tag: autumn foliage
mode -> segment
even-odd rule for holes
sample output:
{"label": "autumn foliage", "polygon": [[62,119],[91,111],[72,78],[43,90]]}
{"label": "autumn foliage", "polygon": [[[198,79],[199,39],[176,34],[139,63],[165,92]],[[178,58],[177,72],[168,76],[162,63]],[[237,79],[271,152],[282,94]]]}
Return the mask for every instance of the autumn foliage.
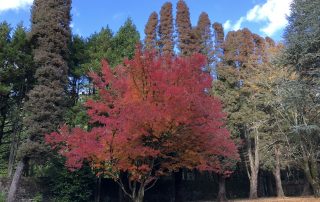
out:
{"label": "autumn foliage", "polygon": [[159,56],[154,52],[143,52],[138,49],[132,60],[127,60],[121,65],[112,70],[106,61],[102,62],[102,74],[91,73],[91,76],[99,93],[97,100],[89,100],[86,104],[92,127],[89,131],[78,128],[62,127],[59,133],[53,133],[46,136],[46,141],[60,152],[67,160],[66,164],[69,168],[76,169],[81,167],[84,161],[89,162],[91,166],[97,173],[110,176],[121,185],[130,197],[132,190],[123,185],[118,173],[127,173],[129,184],[139,184],[139,189],[148,189],[160,176],[169,174],[180,168],[207,170],[218,172],[225,166],[221,164],[221,159],[230,158],[237,159],[237,149],[225,127],[225,115],[222,111],[220,101],[208,93],[211,89],[212,79],[209,74],[201,70],[205,65],[205,57],[199,54],[188,57]]}

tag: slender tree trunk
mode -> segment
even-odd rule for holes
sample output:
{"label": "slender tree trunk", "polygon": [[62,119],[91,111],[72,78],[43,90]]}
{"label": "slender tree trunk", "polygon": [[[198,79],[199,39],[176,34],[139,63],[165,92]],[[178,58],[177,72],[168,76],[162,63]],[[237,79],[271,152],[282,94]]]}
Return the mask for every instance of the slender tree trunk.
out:
{"label": "slender tree trunk", "polygon": [[0,146],[2,144],[2,140],[4,136],[4,131],[6,119],[6,115],[5,114],[1,114],[3,118],[2,119],[0,123]]}
{"label": "slender tree trunk", "polygon": [[183,170],[181,168],[178,172],[174,173],[175,187],[175,202],[183,202],[182,191],[182,174]]}
{"label": "slender tree trunk", "polygon": [[309,181],[306,179],[303,180],[305,181],[304,184],[302,192],[302,194],[300,195],[305,196],[310,196],[312,194]]}
{"label": "slender tree trunk", "polygon": [[10,188],[8,193],[7,202],[14,202],[15,200],[16,194],[19,184],[22,174],[24,168],[26,163],[26,159],[22,159],[18,164],[14,175],[11,183]]}
{"label": "slender tree trunk", "polygon": [[9,158],[8,165],[8,177],[11,177],[13,173],[14,166],[16,155],[17,152],[21,129],[21,123],[20,125],[21,120],[18,118],[13,122],[15,122],[13,127],[13,131],[12,142],[11,142]]}
{"label": "slender tree trunk", "polygon": [[314,196],[318,198],[319,196],[320,198],[320,186],[318,177],[317,162],[315,162],[311,159],[309,163],[309,159],[305,158],[304,161],[304,171],[307,179],[311,186],[313,190]]}
{"label": "slender tree trunk", "polygon": [[281,175],[280,162],[280,151],[278,147],[276,145],[275,150],[275,169],[273,173],[275,178],[276,184],[276,189],[277,197],[283,197],[285,196],[283,190],[281,179]]}
{"label": "slender tree trunk", "polygon": [[119,202],[128,202],[128,198],[120,186],[119,187],[118,195],[119,199]]}
{"label": "slender tree trunk", "polygon": [[227,201],[226,192],[225,177],[221,175],[219,175],[219,190],[218,194],[217,199],[218,202],[223,202]]}
{"label": "slender tree trunk", "polygon": [[96,186],[97,184],[97,190],[95,196],[95,202],[100,202],[101,188],[101,176],[99,176],[97,180]]}
{"label": "slender tree trunk", "polygon": [[257,190],[258,188],[258,174],[257,172],[253,172],[251,173],[250,186],[250,192],[249,197],[250,199],[254,199],[258,198]]}
{"label": "slender tree trunk", "polygon": [[250,182],[250,190],[249,197],[250,199],[254,199],[258,198],[258,183],[259,163],[260,161],[259,156],[259,136],[258,131],[255,131],[254,142],[254,150],[252,153],[252,139],[248,141],[247,150],[249,159],[250,167],[250,173],[248,170],[248,175]]}
{"label": "slender tree trunk", "polygon": [[18,144],[16,138],[17,137],[13,137],[13,140],[11,144],[10,151],[9,159],[8,164],[8,177],[11,177],[13,173],[13,171],[15,160],[17,148]]}

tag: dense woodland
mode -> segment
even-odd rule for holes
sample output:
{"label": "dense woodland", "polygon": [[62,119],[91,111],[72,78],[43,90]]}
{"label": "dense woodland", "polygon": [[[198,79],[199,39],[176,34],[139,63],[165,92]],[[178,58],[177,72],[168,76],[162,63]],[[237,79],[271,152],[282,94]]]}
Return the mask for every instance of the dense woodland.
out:
{"label": "dense woodland", "polygon": [[[145,28],[145,36],[140,37],[132,19],[128,19],[116,33],[107,26],[87,38],[72,34],[70,26],[71,0],[35,0],[31,12],[31,28],[25,27],[21,24],[13,27],[4,21],[0,25],[0,187],[0,201],[22,201],[23,197],[32,197],[33,201],[81,202],[90,201],[100,202],[105,201],[187,201],[210,200],[225,201],[229,198],[247,198],[254,199],[260,197],[310,195],[320,197],[320,166],[319,162],[320,146],[320,97],[319,84],[320,54],[320,2],[316,0],[294,0],[282,42],[275,42],[272,38],[259,36],[246,28],[226,33],[219,22],[211,22],[207,13],[201,13],[197,25],[191,25],[189,9],[184,0],[179,0],[176,6],[167,1],[159,10],[151,13]],[[30,193],[20,194],[27,186]]]}

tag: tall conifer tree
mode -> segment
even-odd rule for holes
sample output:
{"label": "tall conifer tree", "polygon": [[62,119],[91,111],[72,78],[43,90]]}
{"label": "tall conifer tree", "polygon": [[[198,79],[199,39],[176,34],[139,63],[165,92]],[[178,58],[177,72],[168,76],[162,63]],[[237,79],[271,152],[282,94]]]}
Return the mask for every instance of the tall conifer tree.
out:
{"label": "tall conifer tree", "polygon": [[213,45],[211,27],[211,23],[208,14],[204,12],[202,12],[199,17],[198,23],[197,26],[199,43],[198,41],[199,48],[199,52],[205,55],[206,55],[209,66],[210,69],[212,65],[214,58],[214,49]]}
{"label": "tall conifer tree", "polygon": [[170,2],[166,2],[162,7],[160,12],[160,16],[159,35],[159,43],[160,49],[163,54],[173,54],[174,42],[173,32],[174,28],[173,24],[172,5]]}
{"label": "tall conifer tree", "polygon": [[146,24],[144,32],[145,32],[145,48],[147,49],[151,49],[156,47],[157,39],[157,33],[158,19],[158,15],[156,12],[152,12],[150,16],[149,17],[147,24]]}
{"label": "tall conifer tree", "polygon": [[192,28],[190,18],[190,14],[189,9],[186,4],[183,0],[179,0],[177,6],[176,23],[178,38],[180,53],[182,55],[190,55],[192,52],[192,46],[191,37],[193,33],[192,32]]}
{"label": "tall conifer tree", "polygon": [[213,29],[214,43],[214,49],[215,61],[216,65],[220,60],[221,62],[223,55],[223,50],[224,36],[224,30],[222,24],[220,23],[215,22],[213,25]]}
{"label": "tall conifer tree", "polygon": [[45,134],[55,131],[60,123],[63,121],[63,115],[67,105],[66,100],[68,100],[66,91],[68,79],[67,77],[68,71],[68,63],[69,51],[68,47],[71,35],[70,26],[69,26],[71,18],[70,12],[71,8],[71,0],[35,0],[32,9],[32,20],[31,39],[34,46],[33,50],[34,54],[34,58],[37,68],[35,76],[36,80],[36,84],[28,95],[28,99],[25,105],[26,117],[24,121],[26,129],[29,138],[23,145],[20,150],[20,162],[19,162],[13,178],[8,196],[8,202],[14,201],[15,193],[17,189],[21,175],[26,163],[31,159],[41,162],[47,152],[46,146],[44,145],[43,138]]}

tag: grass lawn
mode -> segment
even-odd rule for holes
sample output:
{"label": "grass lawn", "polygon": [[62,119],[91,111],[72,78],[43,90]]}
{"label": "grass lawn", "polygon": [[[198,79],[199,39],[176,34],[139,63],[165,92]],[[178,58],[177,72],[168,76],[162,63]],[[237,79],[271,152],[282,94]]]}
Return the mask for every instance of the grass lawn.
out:
{"label": "grass lawn", "polygon": [[291,197],[279,198],[275,198],[271,197],[273,198],[261,198],[253,200],[245,199],[229,200],[229,202],[233,202],[231,201],[238,202],[247,202],[245,201],[253,202],[320,202],[320,198],[308,197]]}

